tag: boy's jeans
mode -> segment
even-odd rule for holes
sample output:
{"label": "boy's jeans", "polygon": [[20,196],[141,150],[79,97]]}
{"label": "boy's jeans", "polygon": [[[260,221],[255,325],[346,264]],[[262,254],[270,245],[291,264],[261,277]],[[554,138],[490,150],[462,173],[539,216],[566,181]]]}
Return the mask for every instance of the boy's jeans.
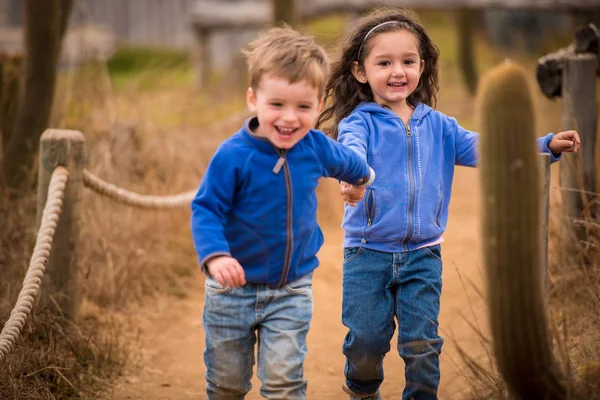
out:
{"label": "boy's jeans", "polygon": [[344,249],[342,321],[349,330],[343,345],[343,352],[347,359],[345,370],[347,389],[355,394],[351,399],[365,398],[357,395],[374,394],[367,399],[379,399],[378,390],[384,378],[383,358],[390,349],[390,342],[395,329],[394,316],[399,324],[398,352],[405,362],[406,386],[403,393],[403,400],[422,400],[437,399],[437,390],[440,378],[439,359],[443,340],[438,334],[438,318],[442,285],[442,267],[440,245],[399,253],[385,253],[357,247]]}
{"label": "boy's jeans", "polygon": [[303,372],[303,363],[307,353],[306,338],[313,311],[312,273],[277,289],[271,288],[267,285],[249,283],[242,287],[234,288],[223,288],[214,278],[207,278],[205,285],[205,304],[203,318],[206,340],[204,356],[206,367],[207,392],[209,400],[232,400],[243,399],[251,388],[252,368],[255,360],[254,347],[258,340],[257,358],[258,362],[257,374],[262,384],[261,391],[262,396],[269,399],[294,400],[305,399],[307,383]]}

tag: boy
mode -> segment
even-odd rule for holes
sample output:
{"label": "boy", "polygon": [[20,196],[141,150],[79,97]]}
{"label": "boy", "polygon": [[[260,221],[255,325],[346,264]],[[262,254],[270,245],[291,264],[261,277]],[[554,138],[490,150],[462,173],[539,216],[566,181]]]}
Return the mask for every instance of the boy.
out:
{"label": "boy", "polygon": [[307,352],[306,337],[312,315],[312,272],[319,265],[316,255],[324,240],[316,221],[317,203],[315,190],[321,177],[333,177],[351,184],[365,186],[374,181],[374,173],[362,158],[352,151],[312,128],[323,104],[324,88],[328,73],[327,54],[313,40],[289,28],[273,28],[252,43],[246,52],[251,80],[247,93],[247,105],[257,117],[250,118],[238,132],[221,144],[211,160],[192,205],[191,229],[201,268],[207,273],[203,322],[206,338],[205,358],[208,399],[243,399],[250,389],[255,346],[257,342],[258,376],[262,384],[261,393],[265,398],[290,400],[305,399],[307,382],[303,375],[303,363]]}

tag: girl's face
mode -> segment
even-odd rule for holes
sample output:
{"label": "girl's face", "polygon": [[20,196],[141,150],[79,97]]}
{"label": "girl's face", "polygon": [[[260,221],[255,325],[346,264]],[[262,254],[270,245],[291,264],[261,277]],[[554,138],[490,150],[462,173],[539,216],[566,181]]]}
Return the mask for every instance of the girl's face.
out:
{"label": "girl's face", "polygon": [[409,96],[418,86],[420,77],[424,67],[424,61],[420,58],[417,39],[414,34],[406,30],[400,30],[389,32],[381,33],[371,39],[369,44],[370,50],[364,61],[363,67],[355,62],[353,73],[356,79],[362,83],[368,83],[373,93],[375,102],[389,106],[393,110],[404,107]]}

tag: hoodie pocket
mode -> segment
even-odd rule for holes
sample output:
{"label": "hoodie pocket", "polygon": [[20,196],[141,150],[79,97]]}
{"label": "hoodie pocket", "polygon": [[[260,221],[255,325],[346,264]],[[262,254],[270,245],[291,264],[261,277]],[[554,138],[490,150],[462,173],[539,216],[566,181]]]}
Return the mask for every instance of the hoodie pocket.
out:
{"label": "hoodie pocket", "polygon": [[375,214],[375,205],[374,190],[372,189],[368,189],[366,194],[365,205],[367,220],[367,227],[371,226],[373,222]]}

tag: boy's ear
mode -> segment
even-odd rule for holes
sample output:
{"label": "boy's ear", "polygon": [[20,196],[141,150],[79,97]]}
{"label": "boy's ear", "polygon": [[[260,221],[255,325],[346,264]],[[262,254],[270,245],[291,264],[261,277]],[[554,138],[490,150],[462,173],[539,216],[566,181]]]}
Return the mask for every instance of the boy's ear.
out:
{"label": "boy's ear", "polygon": [[323,108],[324,103],[324,99],[322,97],[319,101],[318,105],[317,106],[317,113],[321,113],[321,112]]}
{"label": "boy's ear", "polygon": [[352,67],[352,73],[356,80],[361,83],[367,83],[367,80],[364,68],[361,67],[357,61],[354,61]]}
{"label": "boy's ear", "polygon": [[247,88],[247,95],[246,97],[247,105],[249,109],[252,113],[256,113],[257,111],[257,102],[256,95],[252,87]]}

